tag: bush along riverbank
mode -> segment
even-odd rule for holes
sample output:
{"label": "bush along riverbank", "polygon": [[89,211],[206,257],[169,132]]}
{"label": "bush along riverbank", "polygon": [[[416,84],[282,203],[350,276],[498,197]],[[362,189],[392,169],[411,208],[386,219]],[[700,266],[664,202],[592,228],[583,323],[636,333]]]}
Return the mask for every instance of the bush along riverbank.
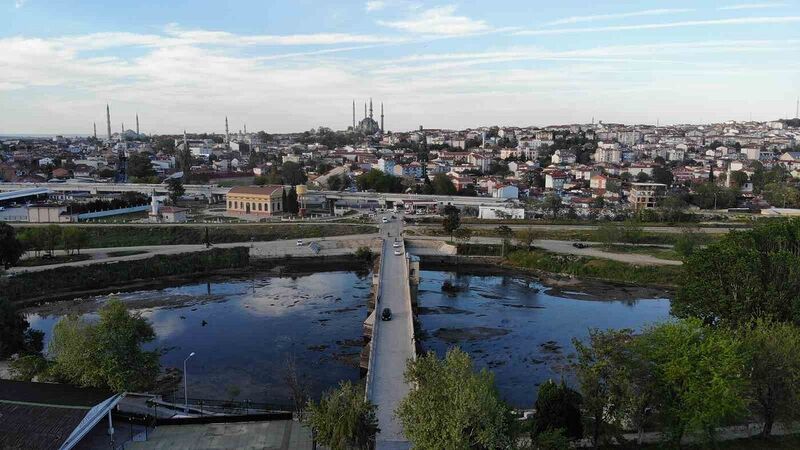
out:
{"label": "bush along riverbank", "polygon": [[612,260],[572,255],[561,255],[539,250],[526,251],[522,250],[516,250],[509,253],[505,263],[514,267],[541,271],[558,274],[565,274],[580,277],[595,278],[609,281],[662,286],[677,286],[683,272],[681,266],[639,266]]}
{"label": "bush along riverbank", "polygon": [[249,266],[249,249],[245,247],[215,248],[207,251],[168,255],[159,255],[146,259],[127,261],[121,261],[111,264],[98,264],[77,267],[67,266],[54,269],[35,272],[24,272],[0,281],[0,296],[14,302],[28,299],[43,298],[66,293],[70,291],[81,291],[119,286],[138,280],[143,280],[161,277],[186,275],[205,274],[219,270],[245,268]]}
{"label": "bush along riverbank", "polygon": [[[240,242],[311,238],[374,233],[378,230],[373,226],[346,224],[251,224],[253,225],[203,226],[180,225],[170,226],[88,226],[84,227],[60,226],[62,230],[72,228],[80,228],[86,235],[84,248],[128,247],[158,245],[202,244],[206,242],[206,232],[211,243],[233,243]],[[35,227],[18,227],[18,233],[25,235],[25,231]],[[53,248],[61,248],[63,244],[57,241]]]}

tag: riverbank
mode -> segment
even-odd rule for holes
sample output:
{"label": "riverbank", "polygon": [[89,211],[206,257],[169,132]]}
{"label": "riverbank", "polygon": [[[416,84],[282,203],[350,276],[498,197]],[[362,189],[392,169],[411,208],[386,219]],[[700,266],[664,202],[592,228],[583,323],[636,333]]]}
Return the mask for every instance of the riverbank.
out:
{"label": "riverbank", "polygon": [[248,267],[249,261],[249,249],[245,247],[234,247],[230,248],[214,248],[206,251],[168,255],[159,255],[145,259],[118,261],[112,264],[96,264],[84,266],[62,266],[54,269],[31,272],[22,272],[0,280],[0,295],[18,304],[29,304],[75,294],[76,291],[107,290],[119,286],[173,276],[188,275],[206,275],[215,271]]}
{"label": "riverbank", "polygon": [[511,276],[528,278],[545,286],[547,294],[580,300],[594,300],[599,301],[620,300],[625,301],[646,298],[672,298],[675,285],[665,284],[634,284],[622,278],[608,278],[581,276],[560,272],[547,271],[543,269],[516,265],[504,258],[492,256],[427,256],[420,256],[421,270],[454,272],[480,276]]}
{"label": "riverbank", "polygon": [[[82,298],[108,294],[130,292],[145,289],[159,289],[183,284],[200,282],[213,283],[233,277],[253,278],[266,273],[277,276],[298,276],[319,272],[348,271],[368,273],[370,266],[367,262],[352,255],[324,255],[309,257],[249,258],[247,263],[233,267],[221,267],[206,265],[201,268],[192,265],[186,270],[174,274],[139,278],[118,278],[109,284],[98,287],[83,286],[62,291],[54,290],[49,294],[13,299],[14,303],[22,307],[44,307],[64,303],[66,308],[62,311],[72,312],[69,302],[80,302]],[[155,257],[143,260],[131,261],[149,265],[148,261],[158,258],[175,261],[183,261],[188,253]],[[54,275],[55,270],[39,272],[45,279]],[[107,265],[93,265],[92,267],[102,268]],[[12,289],[18,291],[19,287],[15,285]],[[213,251],[233,250],[229,248]],[[246,247],[234,247],[239,250]]]}

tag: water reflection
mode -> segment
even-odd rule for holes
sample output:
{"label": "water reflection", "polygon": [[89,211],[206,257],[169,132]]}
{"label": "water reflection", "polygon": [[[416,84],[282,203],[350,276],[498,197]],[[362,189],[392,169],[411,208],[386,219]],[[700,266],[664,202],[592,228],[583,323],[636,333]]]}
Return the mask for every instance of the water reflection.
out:
{"label": "water reflection", "polygon": [[[278,402],[290,399],[283,379],[288,358],[296,358],[298,372],[309,379],[313,395],[318,396],[322,391],[344,379],[355,380],[359,379],[358,358],[361,347],[362,322],[366,315],[366,304],[371,280],[365,273],[343,272],[328,272],[294,277],[279,277],[263,276],[184,285],[162,289],[140,291],[115,295],[151,321],[157,334],[154,346],[169,349],[161,359],[163,367],[181,367],[183,359],[191,351],[197,352],[189,364],[189,387],[191,396],[207,398],[226,398],[232,386],[239,387],[239,400]],[[46,332],[46,342],[60,316],[33,313],[28,316],[31,326]],[[90,320],[96,319],[96,314],[84,311],[83,316]],[[100,305],[108,296],[93,299]]]}
{"label": "water reflection", "polygon": [[[420,321],[425,334],[424,346],[442,355],[450,346],[458,345],[472,356],[477,366],[491,369],[502,396],[516,407],[530,408],[535,398],[538,385],[550,378],[570,380],[569,357],[575,351],[571,341],[573,337],[585,339],[590,328],[628,328],[639,329],[646,324],[661,321],[669,317],[669,299],[655,299],[602,301],[592,297],[592,293],[564,290],[555,295],[539,283],[525,277],[505,276],[475,276],[442,272],[422,271],[419,297]],[[445,279],[455,282],[462,290],[455,294],[446,294],[440,290]]]}

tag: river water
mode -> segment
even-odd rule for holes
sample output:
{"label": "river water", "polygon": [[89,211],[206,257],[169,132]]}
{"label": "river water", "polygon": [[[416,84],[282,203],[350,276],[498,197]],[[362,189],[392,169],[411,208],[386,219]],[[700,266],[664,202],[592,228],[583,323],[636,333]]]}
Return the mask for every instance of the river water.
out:
{"label": "river water", "polygon": [[[456,275],[448,272],[422,271],[418,300],[420,307],[419,319],[425,334],[423,341],[424,348],[443,356],[449,347],[458,346],[471,355],[477,368],[488,368],[494,372],[496,384],[502,397],[517,408],[532,408],[539,385],[548,379],[572,381],[568,367],[569,357],[575,353],[572,338],[586,339],[590,328],[623,328],[640,329],[644,325],[665,320],[669,317],[670,300],[661,298],[618,301],[597,298],[590,292],[560,291],[556,293],[541,284],[523,276],[494,276]],[[443,293],[440,288],[445,280],[452,280],[463,289],[454,295]]]}
{"label": "river water", "polygon": [[[216,280],[210,283],[190,284],[162,289],[145,290],[115,295],[150,320],[158,337],[152,346],[167,350],[161,359],[162,366],[182,368],[183,361],[192,351],[197,354],[188,361],[188,388],[190,398],[229,399],[285,403],[291,400],[285,379],[288,360],[294,359],[298,372],[309,382],[313,397],[342,380],[359,380],[358,360],[362,344],[362,322],[366,316],[371,280],[367,273],[341,272],[321,272],[297,277],[277,277],[264,274],[249,278]],[[59,315],[29,314],[28,319],[33,327],[45,331],[47,341]],[[90,303],[101,303],[111,296],[92,297]],[[83,315],[90,320],[97,317],[95,313],[89,311]]]}
{"label": "river water", "polygon": [[[294,360],[299,374],[307,381],[314,398],[341,380],[359,380],[358,359],[362,344],[362,328],[371,281],[370,274],[340,271],[288,277],[261,274],[249,277],[212,279],[207,283],[189,283],[173,287],[143,290],[113,295],[150,320],[158,337],[150,347],[163,349],[162,366],[182,369],[183,360],[191,352],[197,353],[188,363],[189,396],[197,398],[230,399],[287,403],[290,398],[285,378],[289,360]],[[565,368],[573,337],[585,338],[589,328],[636,328],[669,317],[668,299],[644,299],[632,301],[612,301],[593,299],[589,293],[554,291],[520,276],[459,276],[456,281],[466,289],[452,296],[441,292],[442,281],[455,277],[449,272],[423,271],[419,294],[420,320],[425,333],[424,347],[442,354],[456,344],[473,356],[477,367],[486,367],[494,371],[500,394],[515,407],[531,407],[538,385],[549,378],[570,377]],[[77,312],[89,320],[96,319],[96,308],[111,296],[99,296],[78,302],[32,311],[27,315],[32,327],[44,331],[48,341],[56,321],[67,312]]]}

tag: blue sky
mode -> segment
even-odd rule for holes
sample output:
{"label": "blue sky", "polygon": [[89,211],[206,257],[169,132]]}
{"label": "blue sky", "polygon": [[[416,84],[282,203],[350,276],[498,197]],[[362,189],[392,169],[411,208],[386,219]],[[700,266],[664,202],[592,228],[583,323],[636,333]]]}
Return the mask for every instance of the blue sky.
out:
{"label": "blue sky", "polygon": [[794,115],[795,100],[800,93],[800,1],[738,1],[606,2],[571,1],[550,2],[515,0],[437,2],[420,0],[320,1],[157,1],[117,2],[49,0],[0,0],[0,133],[89,133],[95,120],[101,133],[105,128],[104,105],[111,103],[113,129],[132,128],[138,111],[143,132],[222,131],[226,114],[233,128],[274,132],[301,131],[321,125],[341,130],[350,124],[353,98],[361,117],[365,99],[385,104],[387,130],[408,130],[419,126],[457,128],[487,125],[540,125],[588,122],[593,119],[629,123],[696,123],[727,120],[765,120]]}

